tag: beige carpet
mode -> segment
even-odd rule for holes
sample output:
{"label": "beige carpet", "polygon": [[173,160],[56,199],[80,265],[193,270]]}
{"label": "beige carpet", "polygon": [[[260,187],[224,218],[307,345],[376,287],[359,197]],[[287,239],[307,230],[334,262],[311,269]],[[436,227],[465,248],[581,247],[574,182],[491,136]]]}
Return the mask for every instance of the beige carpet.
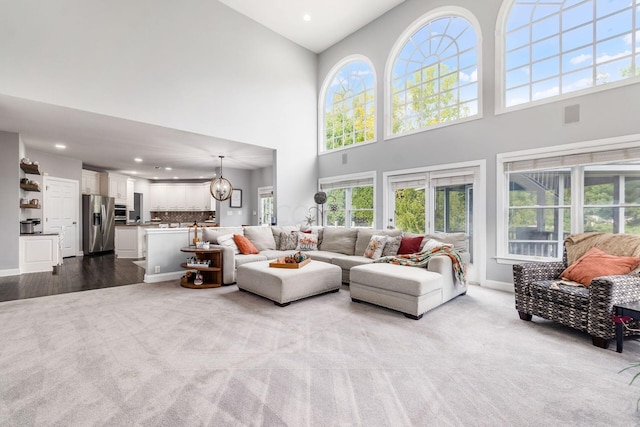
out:
{"label": "beige carpet", "polygon": [[640,419],[636,406],[640,385],[628,385],[632,372],[617,373],[640,355],[640,342],[628,340],[624,354],[593,347],[588,336],[540,319],[529,323],[519,320],[513,305],[513,295],[477,287],[414,322],[392,311],[350,302],[348,289],[279,307],[266,300],[237,290],[235,286],[205,290],[184,289],[175,282],[142,284],[0,303],[0,426],[160,425],[165,426],[196,425],[226,426],[257,425],[321,426],[342,425],[377,426],[456,426],[639,425]]}

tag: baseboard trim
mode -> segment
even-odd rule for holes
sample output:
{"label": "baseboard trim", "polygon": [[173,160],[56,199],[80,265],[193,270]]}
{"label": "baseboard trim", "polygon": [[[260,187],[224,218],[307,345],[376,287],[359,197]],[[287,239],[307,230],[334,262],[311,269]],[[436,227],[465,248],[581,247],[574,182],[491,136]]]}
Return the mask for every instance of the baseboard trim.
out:
{"label": "baseboard trim", "polygon": [[19,268],[15,268],[17,269],[8,269],[0,270],[0,277],[4,277],[11,276],[20,275],[20,271]]}
{"label": "baseboard trim", "polygon": [[181,278],[185,271],[177,271],[173,272],[154,274],[144,274],[144,283],[154,283],[172,280],[177,280]]}
{"label": "baseboard trim", "polygon": [[514,285],[513,283],[497,281],[490,280],[486,280],[480,285],[483,287],[496,290],[502,291],[504,292],[515,293]]}

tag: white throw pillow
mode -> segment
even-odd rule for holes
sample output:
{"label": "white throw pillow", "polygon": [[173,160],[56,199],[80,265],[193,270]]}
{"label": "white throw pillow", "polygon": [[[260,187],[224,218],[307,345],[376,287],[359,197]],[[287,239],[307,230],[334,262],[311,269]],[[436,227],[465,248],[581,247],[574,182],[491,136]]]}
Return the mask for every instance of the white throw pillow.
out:
{"label": "white throw pillow", "polygon": [[364,257],[375,259],[380,258],[388,236],[377,235],[373,235],[370,240],[368,245],[364,252]]}
{"label": "white throw pillow", "polygon": [[218,244],[222,246],[228,247],[233,249],[235,254],[240,254],[240,251],[234,240],[233,234],[225,234],[227,235],[218,236],[217,239]]}
{"label": "white throw pillow", "polygon": [[429,251],[436,248],[444,246],[452,248],[453,246],[452,244],[446,243],[433,239],[428,239],[423,245],[421,251]]}

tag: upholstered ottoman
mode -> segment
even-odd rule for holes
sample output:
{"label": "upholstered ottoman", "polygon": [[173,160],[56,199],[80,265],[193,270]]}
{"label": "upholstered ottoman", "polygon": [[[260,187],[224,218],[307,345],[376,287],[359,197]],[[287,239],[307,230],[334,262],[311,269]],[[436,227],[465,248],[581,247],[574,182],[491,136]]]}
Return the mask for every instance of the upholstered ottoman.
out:
{"label": "upholstered ottoman", "polygon": [[443,279],[440,273],[429,271],[425,268],[405,266],[386,263],[375,263],[353,267],[350,271],[350,293],[353,302],[365,302],[399,311],[407,317],[417,320],[421,318],[425,312],[440,305],[444,302],[443,293]]}
{"label": "upholstered ottoman", "polygon": [[271,261],[261,261],[240,265],[237,270],[237,285],[239,289],[259,295],[274,301],[275,305],[285,306],[293,301],[320,294],[339,291],[341,285],[342,271],[340,267],[319,261],[312,261],[299,269],[275,268],[268,267]]}

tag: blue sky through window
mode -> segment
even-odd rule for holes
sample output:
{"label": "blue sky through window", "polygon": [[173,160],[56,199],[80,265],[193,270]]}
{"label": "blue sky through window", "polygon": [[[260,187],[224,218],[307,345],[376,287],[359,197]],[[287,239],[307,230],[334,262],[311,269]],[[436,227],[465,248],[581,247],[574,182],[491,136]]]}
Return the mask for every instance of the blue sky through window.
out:
{"label": "blue sky through window", "polygon": [[629,78],[639,74],[638,54],[640,50],[640,9],[639,0],[515,0],[511,8],[506,25],[504,68],[505,88],[505,105],[509,107]]}

